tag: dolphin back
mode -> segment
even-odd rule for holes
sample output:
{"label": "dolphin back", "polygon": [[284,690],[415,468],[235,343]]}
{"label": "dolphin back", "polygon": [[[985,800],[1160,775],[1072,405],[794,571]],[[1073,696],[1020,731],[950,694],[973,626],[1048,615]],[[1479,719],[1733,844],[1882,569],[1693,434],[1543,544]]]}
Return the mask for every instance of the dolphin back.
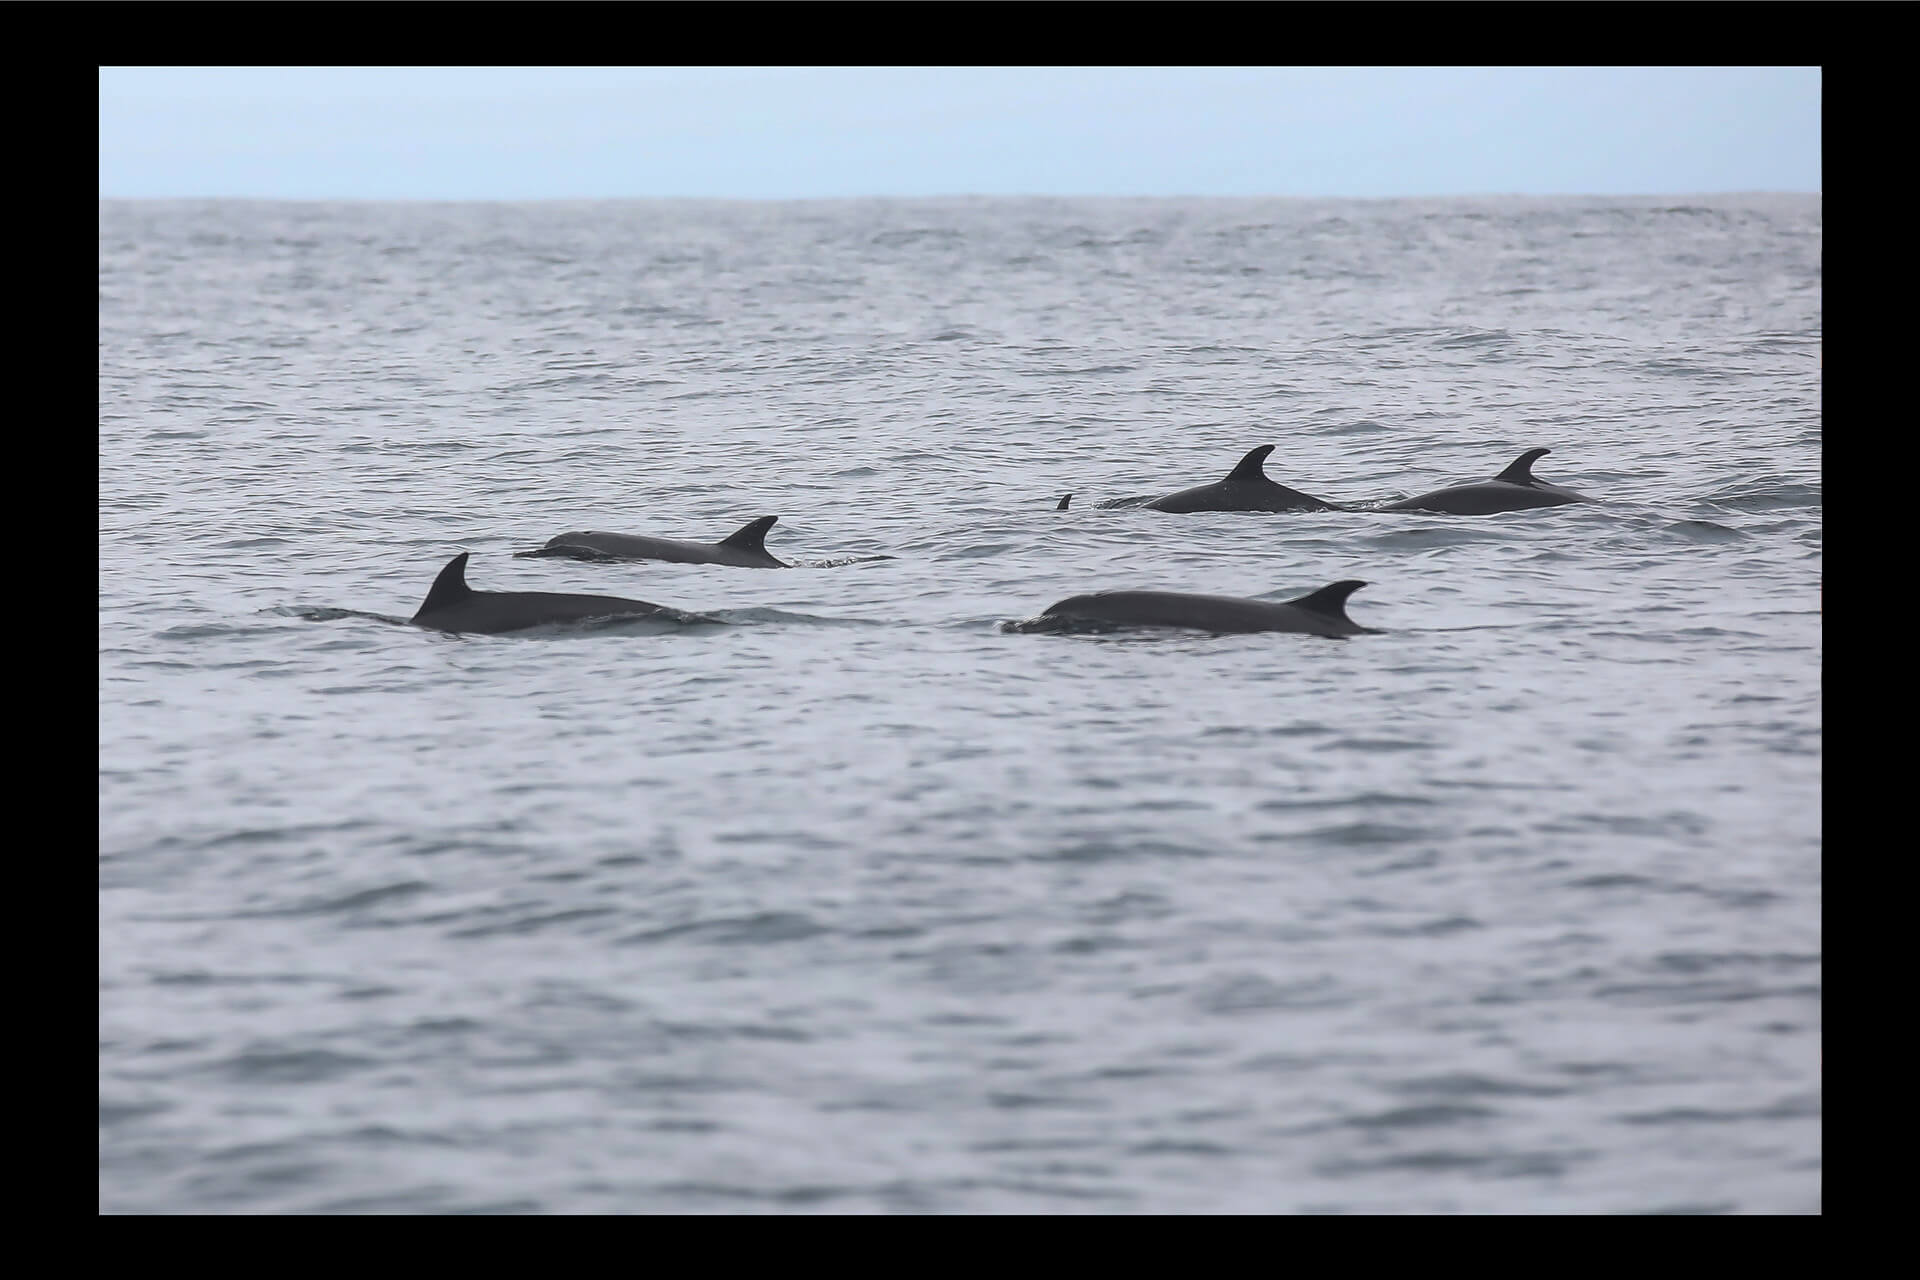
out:
{"label": "dolphin back", "polygon": [[1247,453],[1224,479],[1157,498],[1145,504],[1150,509],[1178,513],[1209,511],[1301,511],[1339,510],[1336,505],[1274,482],[1264,472],[1264,462],[1276,447],[1270,444],[1255,447]]}
{"label": "dolphin back", "polygon": [[1346,579],[1288,602],[1276,602],[1249,598],[1161,591],[1108,591],[1070,597],[1049,606],[1028,630],[1101,630],[1114,627],[1176,627],[1227,633],[1278,631],[1341,637],[1373,631],[1352,621],[1344,612],[1345,599],[1365,583]]}

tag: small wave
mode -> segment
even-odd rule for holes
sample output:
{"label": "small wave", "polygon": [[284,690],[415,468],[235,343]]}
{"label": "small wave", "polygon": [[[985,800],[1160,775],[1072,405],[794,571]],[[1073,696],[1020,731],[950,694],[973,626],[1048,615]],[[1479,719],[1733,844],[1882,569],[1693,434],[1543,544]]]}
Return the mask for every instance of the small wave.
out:
{"label": "small wave", "polygon": [[1797,509],[1818,509],[1823,505],[1822,489],[1818,486],[1785,479],[1771,478],[1721,489],[1707,496],[1706,501],[1723,508],[1746,512],[1760,512]]}
{"label": "small wave", "polygon": [[794,560],[789,562],[789,568],[833,568],[851,565],[892,560],[897,557],[886,554],[868,554],[834,557],[818,560]]}
{"label": "small wave", "polygon": [[1515,336],[1505,329],[1488,330],[1454,330],[1435,340],[1434,345],[1443,348],[1466,348],[1492,346],[1511,343]]}
{"label": "small wave", "polygon": [[[1462,527],[1457,524],[1428,523],[1420,526],[1363,535],[1366,541],[1379,547],[1425,549],[1467,545],[1478,543],[1505,543],[1513,536],[1496,525],[1481,524],[1473,527]],[[1445,517],[1428,517],[1428,519],[1445,519]]]}
{"label": "small wave", "polygon": [[448,936],[453,938],[474,939],[498,936],[527,936],[555,925],[571,924],[579,920],[597,919],[616,912],[612,907],[580,907],[553,911],[543,911],[503,921],[473,925],[451,931]]}
{"label": "small wave", "polygon": [[801,940],[829,932],[828,928],[803,914],[788,912],[765,912],[749,916],[695,921],[631,935],[618,940],[621,945],[639,945],[683,939],[717,945],[778,943]]}
{"label": "small wave", "polygon": [[1198,995],[1198,1003],[1205,1013],[1227,1015],[1258,1012],[1275,1009],[1321,1009],[1339,1007],[1352,1003],[1352,997],[1340,989],[1334,979],[1325,975],[1283,983],[1252,973],[1227,975],[1208,984]]}
{"label": "small wave", "polygon": [[1290,841],[1325,844],[1342,847],[1351,846],[1367,847],[1398,844],[1435,838],[1439,833],[1429,828],[1361,821],[1318,828],[1275,838]]}
{"label": "small wave", "polygon": [[744,607],[746,608],[718,610],[713,616],[715,621],[730,623],[793,623],[805,625],[829,627],[871,627],[888,625],[881,620],[826,616],[789,611],[771,607]]}
{"label": "small wave", "polygon": [[1475,1122],[1491,1118],[1499,1113],[1490,1108],[1468,1104],[1452,1103],[1433,1103],[1392,1109],[1384,1112],[1348,1117],[1344,1123],[1350,1126],[1366,1129],[1420,1128]]}
{"label": "small wave", "polygon": [[1683,520],[1666,525],[1666,530],[1689,542],[1706,543],[1725,543],[1745,540],[1747,535],[1735,529],[1709,521],[1701,520]]}
{"label": "small wave", "polygon": [[1258,810],[1279,812],[1369,806],[1434,806],[1437,802],[1426,797],[1388,793],[1369,792],[1349,797],[1262,801],[1255,806]]}
{"label": "small wave", "polygon": [[[371,620],[393,625],[406,626],[411,624],[409,619],[367,611],[321,606],[284,606],[265,609],[260,612],[314,622],[330,622],[353,618]],[[227,629],[224,633],[230,634],[232,629]]]}
{"label": "small wave", "polygon": [[257,1047],[232,1056],[215,1065],[214,1069],[238,1082],[272,1084],[309,1084],[334,1080],[375,1064],[374,1059],[324,1050],[288,1051]]}
{"label": "small wave", "polygon": [[1213,847],[1201,845],[1183,845],[1148,837],[1128,839],[1089,839],[1062,845],[1043,853],[1033,854],[1035,861],[1057,861],[1075,863],[1093,863],[1133,859],[1192,858],[1208,857],[1218,851]]}

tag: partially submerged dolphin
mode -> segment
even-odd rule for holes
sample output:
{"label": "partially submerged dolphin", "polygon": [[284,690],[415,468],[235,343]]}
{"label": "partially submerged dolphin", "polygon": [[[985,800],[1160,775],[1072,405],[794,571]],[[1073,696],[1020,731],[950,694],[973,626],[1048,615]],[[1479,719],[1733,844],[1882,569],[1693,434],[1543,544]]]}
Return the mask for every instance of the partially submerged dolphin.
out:
{"label": "partially submerged dolphin", "polygon": [[1263,462],[1275,447],[1263,445],[1249,451],[1227,477],[1214,483],[1195,487],[1158,498],[1143,505],[1151,509],[1179,513],[1206,511],[1326,511],[1342,509],[1335,505],[1271,481],[1264,473]]}
{"label": "partially submerged dolphin", "polygon": [[559,556],[582,559],[644,559],[683,563],[708,563],[750,567],[789,567],[766,551],[763,538],[779,517],[766,516],[753,520],[717,544],[593,531],[563,533],[552,538],[540,549],[515,553],[519,557]]}
{"label": "partially submerged dolphin", "polygon": [[570,622],[591,618],[642,617],[678,612],[664,606],[626,598],[539,592],[487,592],[471,590],[464,578],[469,553],[463,552],[450,560],[437,577],[426,598],[411,622],[419,626],[450,632],[496,634],[547,624]]}
{"label": "partially submerged dolphin", "polygon": [[1074,596],[1046,608],[1034,630],[1099,630],[1131,626],[1188,628],[1229,633],[1276,631],[1342,637],[1378,631],[1355,623],[1345,614],[1345,600],[1365,582],[1345,579],[1285,603],[1228,596],[1155,591],[1113,591]]}
{"label": "partially submerged dolphin", "polygon": [[1453,514],[1478,515],[1523,509],[1554,506],[1592,500],[1581,494],[1537,479],[1530,473],[1533,462],[1551,451],[1546,448],[1537,448],[1525,452],[1493,479],[1447,487],[1383,506],[1380,511],[1429,511]]}

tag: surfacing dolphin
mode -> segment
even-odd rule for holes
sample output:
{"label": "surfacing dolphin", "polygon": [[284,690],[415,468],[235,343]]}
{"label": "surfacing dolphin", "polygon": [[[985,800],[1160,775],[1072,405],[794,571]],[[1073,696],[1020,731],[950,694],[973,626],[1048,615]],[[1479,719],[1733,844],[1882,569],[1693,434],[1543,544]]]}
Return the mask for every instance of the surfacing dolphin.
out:
{"label": "surfacing dolphin", "polygon": [[1383,506],[1380,511],[1429,511],[1453,514],[1480,515],[1523,509],[1547,507],[1592,500],[1586,496],[1535,478],[1531,472],[1532,462],[1552,451],[1546,447],[1526,451],[1495,478],[1447,487]]}
{"label": "surfacing dolphin", "polygon": [[1275,447],[1271,445],[1263,445],[1249,451],[1227,477],[1214,483],[1195,487],[1161,497],[1144,504],[1148,508],[1168,512],[1182,513],[1208,511],[1328,511],[1341,509],[1335,505],[1271,481],[1264,473],[1263,462]]}
{"label": "surfacing dolphin", "polygon": [[1177,627],[1227,633],[1275,631],[1342,637],[1378,631],[1353,622],[1344,611],[1347,598],[1366,583],[1344,579],[1292,600],[1281,602],[1227,596],[1157,591],[1110,591],[1074,596],[1048,607],[1038,619],[1017,629],[1098,631],[1122,627]]}
{"label": "surfacing dolphin", "polygon": [[580,559],[642,559],[684,563],[706,563],[765,568],[789,567],[766,551],[763,538],[779,517],[766,515],[748,523],[719,543],[710,543],[593,531],[563,533],[552,538],[540,549],[515,553],[520,558],[557,556]]}
{"label": "surfacing dolphin", "polygon": [[614,597],[538,592],[477,592],[467,585],[464,575],[469,553],[463,552],[450,560],[437,577],[419,610],[410,621],[415,625],[449,632],[495,634],[549,624],[572,622],[591,618],[644,617],[665,613],[680,616],[676,610],[648,602]]}

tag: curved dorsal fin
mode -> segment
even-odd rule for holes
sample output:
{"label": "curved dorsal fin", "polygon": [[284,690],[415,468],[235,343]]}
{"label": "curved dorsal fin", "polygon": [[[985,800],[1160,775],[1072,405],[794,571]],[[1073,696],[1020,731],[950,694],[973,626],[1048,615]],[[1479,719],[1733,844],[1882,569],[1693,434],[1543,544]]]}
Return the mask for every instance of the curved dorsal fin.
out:
{"label": "curved dorsal fin", "polygon": [[1228,476],[1226,480],[1235,481],[1266,480],[1263,465],[1265,459],[1275,449],[1274,445],[1262,445],[1248,452]]}
{"label": "curved dorsal fin", "polygon": [[1552,451],[1546,448],[1538,448],[1526,451],[1494,479],[1522,485],[1531,485],[1536,481],[1531,472],[1531,465],[1540,457]]}
{"label": "curved dorsal fin", "polygon": [[1350,622],[1345,612],[1345,602],[1351,594],[1367,584],[1360,580],[1342,580],[1285,603],[1322,615]]}
{"label": "curved dorsal fin", "polygon": [[463,552],[450,560],[436,578],[417,615],[456,604],[474,594],[465,581],[464,575],[469,553]]}
{"label": "curved dorsal fin", "polygon": [[764,539],[768,531],[777,522],[778,516],[764,516],[756,519],[743,526],[733,534],[720,541],[717,545],[765,554]]}
{"label": "curved dorsal fin", "polygon": [[1055,509],[1063,511],[1068,509],[1071,498],[1074,495],[1070,492],[1061,497]]}

